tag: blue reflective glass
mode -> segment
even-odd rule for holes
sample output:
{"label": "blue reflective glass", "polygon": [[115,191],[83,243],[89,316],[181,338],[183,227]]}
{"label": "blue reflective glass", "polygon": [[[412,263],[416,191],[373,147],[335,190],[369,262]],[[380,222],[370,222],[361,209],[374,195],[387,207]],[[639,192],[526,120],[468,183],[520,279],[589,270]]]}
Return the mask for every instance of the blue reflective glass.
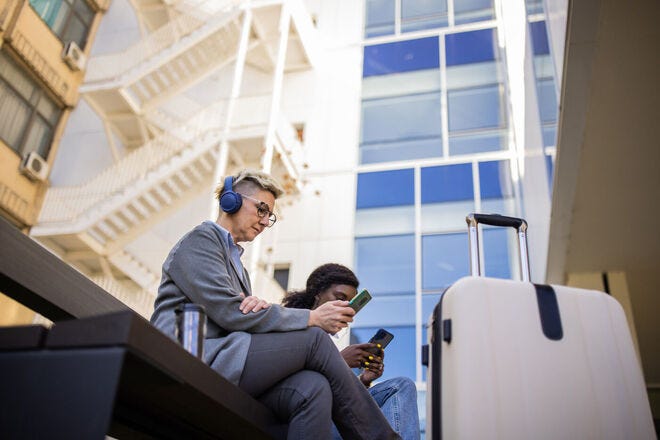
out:
{"label": "blue reflective glass", "polygon": [[456,234],[448,234],[428,235],[422,237],[422,286],[423,290],[444,290],[461,277],[468,275],[469,271],[468,248],[468,240],[467,233],[458,233]]}
{"label": "blue reflective glass", "polygon": [[365,164],[393,161],[419,159],[433,157],[438,157],[442,156],[442,140],[440,136],[433,137],[410,139],[405,139],[386,142],[363,144],[360,145],[360,163]]}
{"label": "blue reflective glass", "polygon": [[544,13],[543,12],[543,0],[526,0],[527,15],[528,14]]}
{"label": "blue reflective glass", "polygon": [[363,77],[426,69],[439,68],[439,42],[436,36],[427,38],[389,43],[364,47]]}
{"label": "blue reflective glass", "polygon": [[[402,295],[374,295],[372,300],[356,315],[352,324],[352,328],[361,327],[370,327],[387,325],[398,326],[411,326],[415,324],[415,297],[413,293]],[[361,282],[360,288],[365,288],[372,292],[371,287]]]}
{"label": "blue reflective glass", "polygon": [[373,295],[390,294],[413,293],[415,289],[415,251],[414,234],[389,236],[355,238],[355,263],[356,273],[362,285],[370,291]]}
{"label": "blue reflective glass", "polygon": [[394,33],[395,0],[366,0],[366,6],[365,29],[365,37],[372,37]]}
{"label": "blue reflective glass", "polygon": [[398,327],[388,326],[385,319],[383,325],[377,327],[365,328],[351,328],[351,343],[363,343],[368,341],[380,327],[385,328],[394,335],[394,338],[385,350],[384,364],[385,366],[383,374],[379,380],[383,380],[400,376],[408,377],[415,380],[416,368],[416,353],[415,330],[414,326],[408,327]]}
{"label": "blue reflective glass", "polygon": [[460,24],[479,21],[488,20],[493,18],[493,4],[492,0],[455,0],[454,2],[455,24]]}
{"label": "blue reflective glass", "polygon": [[449,155],[451,156],[478,153],[483,152],[498,151],[506,148],[506,132],[502,130],[484,132],[480,131],[475,133],[455,135],[449,136]]}
{"label": "blue reflective glass", "polygon": [[429,203],[448,202],[464,200],[471,200],[474,198],[473,191],[472,168],[470,163],[465,164],[461,164],[422,168],[421,172],[422,192],[421,197],[422,203]]}
{"label": "blue reflective glass", "polygon": [[409,139],[440,138],[441,134],[441,105],[439,93],[419,94],[362,101],[362,143],[370,143],[382,141],[403,140]]}
{"label": "blue reflective glass", "polygon": [[552,194],[553,180],[554,168],[554,164],[553,157],[550,155],[546,154],[545,156],[546,162],[546,167],[548,178],[548,183],[550,191],[551,196]]}
{"label": "blue reflective glass", "polygon": [[496,229],[484,228],[483,233],[484,263],[484,272],[485,276],[497,278],[511,279],[511,272],[508,241],[508,234],[513,232],[506,229],[498,228]]}
{"label": "blue reflective glass", "polygon": [[448,91],[448,112],[449,130],[452,131],[476,129],[494,127],[500,127],[503,122],[502,110],[500,103],[500,89],[499,85],[460,90]]}
{"label": "blue reflective glass", "polygon": [[444,27],[448,25],[447,0],[404,0],[401,5],[402,14],[401,25],[402,32],[408,32],[417,30]]}
{"label": "blue reflective glass", "polygon": [[557,124],[550,124],[552,125],[542,126],[543,144],[545,147],[552,146],[556,146]]}
{"label": "blue reflective glass", "polygon": [[479,30],[461,33],[447,35],[445,40],[446,44],[446,64],[449,66],[490,61],[495,59],[494,29]]}
{"label": "blue reflective glass", "polygon": [[558,107],[554,83],[552,79],[537,80],[537,93],[541,122],[553,122],[557,121]]}
{"label": "blue reflective glass", "polygon": [[357,197],[356,204],[358,209],[389,206],[406,205],[410,205],[414,203],[414,173],[413,169],[398,170],[364,173],[358,174],[357,191]]}
{"label": "blue reflective glass", "polygon": [[510,165],[508,161],[491,161],[479,163],[481,199],[504,198],[513,197],[513,187],[510,169]]}
{"label": "blue reflective glass", "polygon": [[531,34],[532,38],[533,52],[534,55],[541,55],[550,53],[547,31],[545,21],[538,21],[530,23]]}

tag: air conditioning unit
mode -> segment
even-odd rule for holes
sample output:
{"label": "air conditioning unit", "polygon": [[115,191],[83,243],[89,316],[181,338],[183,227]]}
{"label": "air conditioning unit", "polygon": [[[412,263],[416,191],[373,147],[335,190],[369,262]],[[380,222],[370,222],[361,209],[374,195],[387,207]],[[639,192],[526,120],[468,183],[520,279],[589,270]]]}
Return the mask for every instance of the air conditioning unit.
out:
{"label": "air conditioning unit", "polygon": [[20,168],[22,173],[32,180],[44,181],[47,179],[49,168],[48,164],[44,158],[34,151],[27,154],[21,164]]}
{"label": "air conditioning unit", "polygon": [[86,60],[86,56],[82,50],[75,42],[72,41],[65,44],[62,55],[63,59],[71,69],[77,71],[85,69]]}

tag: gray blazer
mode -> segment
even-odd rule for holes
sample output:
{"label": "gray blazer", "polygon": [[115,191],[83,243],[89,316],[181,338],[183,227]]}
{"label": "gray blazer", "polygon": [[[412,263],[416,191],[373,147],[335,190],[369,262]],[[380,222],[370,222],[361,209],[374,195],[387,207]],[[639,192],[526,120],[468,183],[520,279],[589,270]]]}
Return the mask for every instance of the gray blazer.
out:
{"label": "gray blazer", "polygon": [[216,371],[238,386],[251,340],[251,333],[262,333],[301,330],[307,328],[310,310],[285,308],[279,305],[272,305],[267,309],[254,313],[243,314],[239,309],[242,299],[239,294],[251,295],[249,276],[243,267],[236,267],[229,255],[228,246],[218,229],[210,222],[204,222],[185,235],[171,250],[162,267],[162,275],[151,323],[167,335],[174,338],[175,310],[179,304],[190,302],[204,305],[207,313],[207,331],[204,346],[204,361]]}

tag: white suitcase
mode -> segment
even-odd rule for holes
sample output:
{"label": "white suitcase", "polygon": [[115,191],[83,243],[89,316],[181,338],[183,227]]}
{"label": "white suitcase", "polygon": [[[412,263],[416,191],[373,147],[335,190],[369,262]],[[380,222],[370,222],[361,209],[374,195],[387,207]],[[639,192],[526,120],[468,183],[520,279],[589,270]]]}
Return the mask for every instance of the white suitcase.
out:
{"label": "white suitcase", "polygon": [[472,214],[467,217],[470,239],[471,274],[480,275],[479,260],[478,223],[514,227],[518,232],[523,282],[473,276],[460,279],[443,294],[430,319],[428,331],[427,424],[426,439],[484,439],[550,439],[554,440],[617,439],[656,439],[643,377],[623,310],[615,299],[602,292],[558,286],[535,286],[529,282],[525,220],[495,215]]}

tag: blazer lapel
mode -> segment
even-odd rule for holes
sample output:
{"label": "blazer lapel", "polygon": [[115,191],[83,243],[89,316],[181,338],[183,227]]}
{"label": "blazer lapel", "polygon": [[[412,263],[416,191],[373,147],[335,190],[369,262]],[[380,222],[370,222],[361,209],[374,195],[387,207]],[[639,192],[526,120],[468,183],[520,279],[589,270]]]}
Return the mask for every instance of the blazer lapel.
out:
{"label": "blazer lapel", "polygon": [[235,266],[234,260],[229,254],[229,250],[227,250],[227,256],[230,262],[230,265],[239,281],[244,294],[247,296],[251,296],[251,287],[249,281],[249,277],[244,267],[239,268]]}

